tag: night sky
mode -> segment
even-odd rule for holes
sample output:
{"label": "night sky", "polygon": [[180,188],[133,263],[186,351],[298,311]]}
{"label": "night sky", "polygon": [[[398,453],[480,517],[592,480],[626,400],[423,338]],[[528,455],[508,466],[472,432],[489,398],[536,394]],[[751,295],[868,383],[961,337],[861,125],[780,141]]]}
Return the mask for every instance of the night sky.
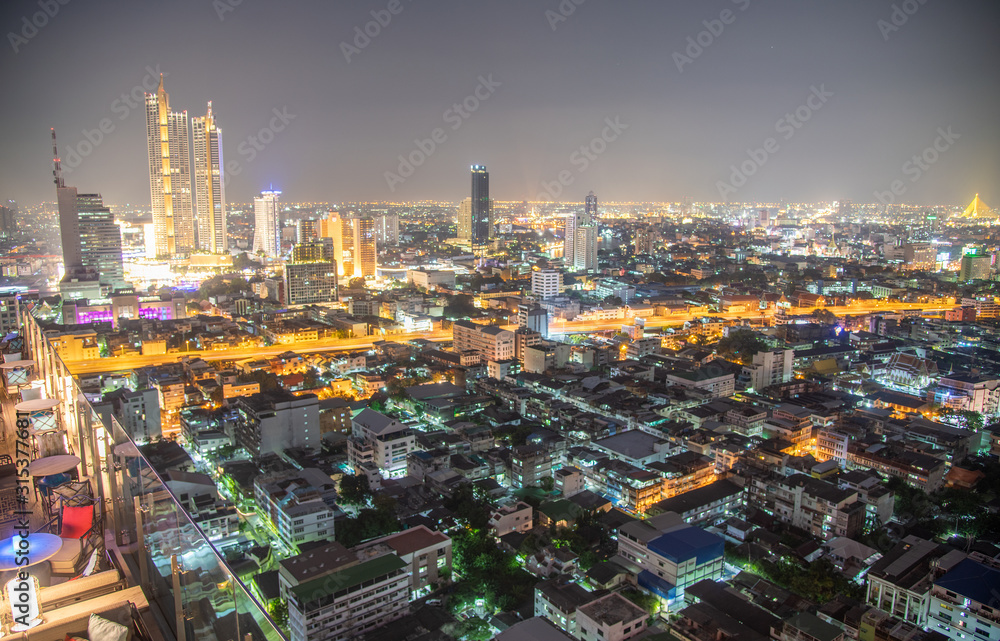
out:
{"label": "night sky", "polygon": [[[210,99],[223,132],[225,163],[237,167],[226,192],[229,202],[244,201],[273,183],[288,201],[459,200],[469,194],[469,164],[487,165],[494,199],[533,199],[546,194],[577,202],[593,189],[603,201],[759,200],[872,202],[897,179],[904,188],[896,202],[964,205],[978,191],[989,205],[1000,206],[1000,73],[999,4],[996,0],[486,0],[120,0],[5,0],[0,8],[2,96],[0,196],[28,204],[54,199],[49,128],[56,127],[68,185],[102,193],[107,203],[149,203],[144,106],[120,98],[163,71],[172,109],[202,116]],[[36,33],[22,22],[48,3],[59,8]],[[372,10],[386,23],[367,43],[355,32],[373,21]],[[422,160],[417,141],[432,153],[410,172],[400,167],[399,154]],[[85,129],[95,141],[103,118],[108,133],[90,150]],[[797,110],[806,122],[782,120]],[[905,163],[922,153],[921,165]]]}

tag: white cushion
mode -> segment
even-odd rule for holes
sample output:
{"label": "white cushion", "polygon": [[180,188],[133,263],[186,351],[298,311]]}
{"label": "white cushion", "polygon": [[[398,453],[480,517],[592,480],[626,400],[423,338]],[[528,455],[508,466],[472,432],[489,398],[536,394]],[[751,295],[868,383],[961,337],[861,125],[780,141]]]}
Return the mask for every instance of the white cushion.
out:
{"label": "white cushion", "polygon": [[120,624],[110,621],[101,617],[96,614],[91,614],[88,625],[88,633],[89,641],[127,641],[129,632],[129,628]]}

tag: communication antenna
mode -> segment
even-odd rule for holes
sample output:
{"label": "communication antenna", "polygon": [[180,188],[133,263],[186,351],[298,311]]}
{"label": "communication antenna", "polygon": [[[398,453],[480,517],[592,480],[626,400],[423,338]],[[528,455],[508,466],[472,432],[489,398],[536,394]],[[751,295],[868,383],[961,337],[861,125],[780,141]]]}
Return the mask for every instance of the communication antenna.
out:
{"label": "communication antenna", "polygon": [[53,127],[51,130],[53,153],[54,171],[53,169],[54,182],[57,188],[64,188],[65,186],[64,180],[62,176],[61,163],[58,152],[56,141],[56,133]]}

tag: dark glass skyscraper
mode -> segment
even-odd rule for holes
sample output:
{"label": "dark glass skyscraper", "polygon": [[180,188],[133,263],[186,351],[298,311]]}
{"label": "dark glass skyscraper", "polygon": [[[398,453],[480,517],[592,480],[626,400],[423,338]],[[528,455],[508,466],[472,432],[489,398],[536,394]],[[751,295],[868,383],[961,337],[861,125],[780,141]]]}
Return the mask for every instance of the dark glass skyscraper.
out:
{"label": "dark glass skyscraper", "polygon": [[[90,282],[115,288],[126,287],[123,270],[121,232],[109,208],[104,205],[100,194],[79,194],[76,187],[67,187],[62,177],[60,160],[56,155],[54,175],[56,187],[62,245],[65,279]],[[53,150],[56,154],[55,134],[53,130]]]}
{"label": "dark glass skyscraper", "polygon": [[471,169],[472,173],[471,208],[471,239],[474,244],[485,244],[494,234],[492,222],[492,203],[490,199],[489,182],[489,175],[484,165],[474,165]]}

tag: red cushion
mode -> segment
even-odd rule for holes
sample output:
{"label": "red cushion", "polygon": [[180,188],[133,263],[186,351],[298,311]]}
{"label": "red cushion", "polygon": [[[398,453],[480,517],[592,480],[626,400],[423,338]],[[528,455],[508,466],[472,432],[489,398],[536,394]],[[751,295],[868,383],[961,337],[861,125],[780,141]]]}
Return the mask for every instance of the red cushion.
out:
{"label": "red cushion", "polygon": [[62,529],[60,535],[61,538],[73,539],[80,539],[92,528],[94,508],[93,506],[64,506],[62,509]]}

